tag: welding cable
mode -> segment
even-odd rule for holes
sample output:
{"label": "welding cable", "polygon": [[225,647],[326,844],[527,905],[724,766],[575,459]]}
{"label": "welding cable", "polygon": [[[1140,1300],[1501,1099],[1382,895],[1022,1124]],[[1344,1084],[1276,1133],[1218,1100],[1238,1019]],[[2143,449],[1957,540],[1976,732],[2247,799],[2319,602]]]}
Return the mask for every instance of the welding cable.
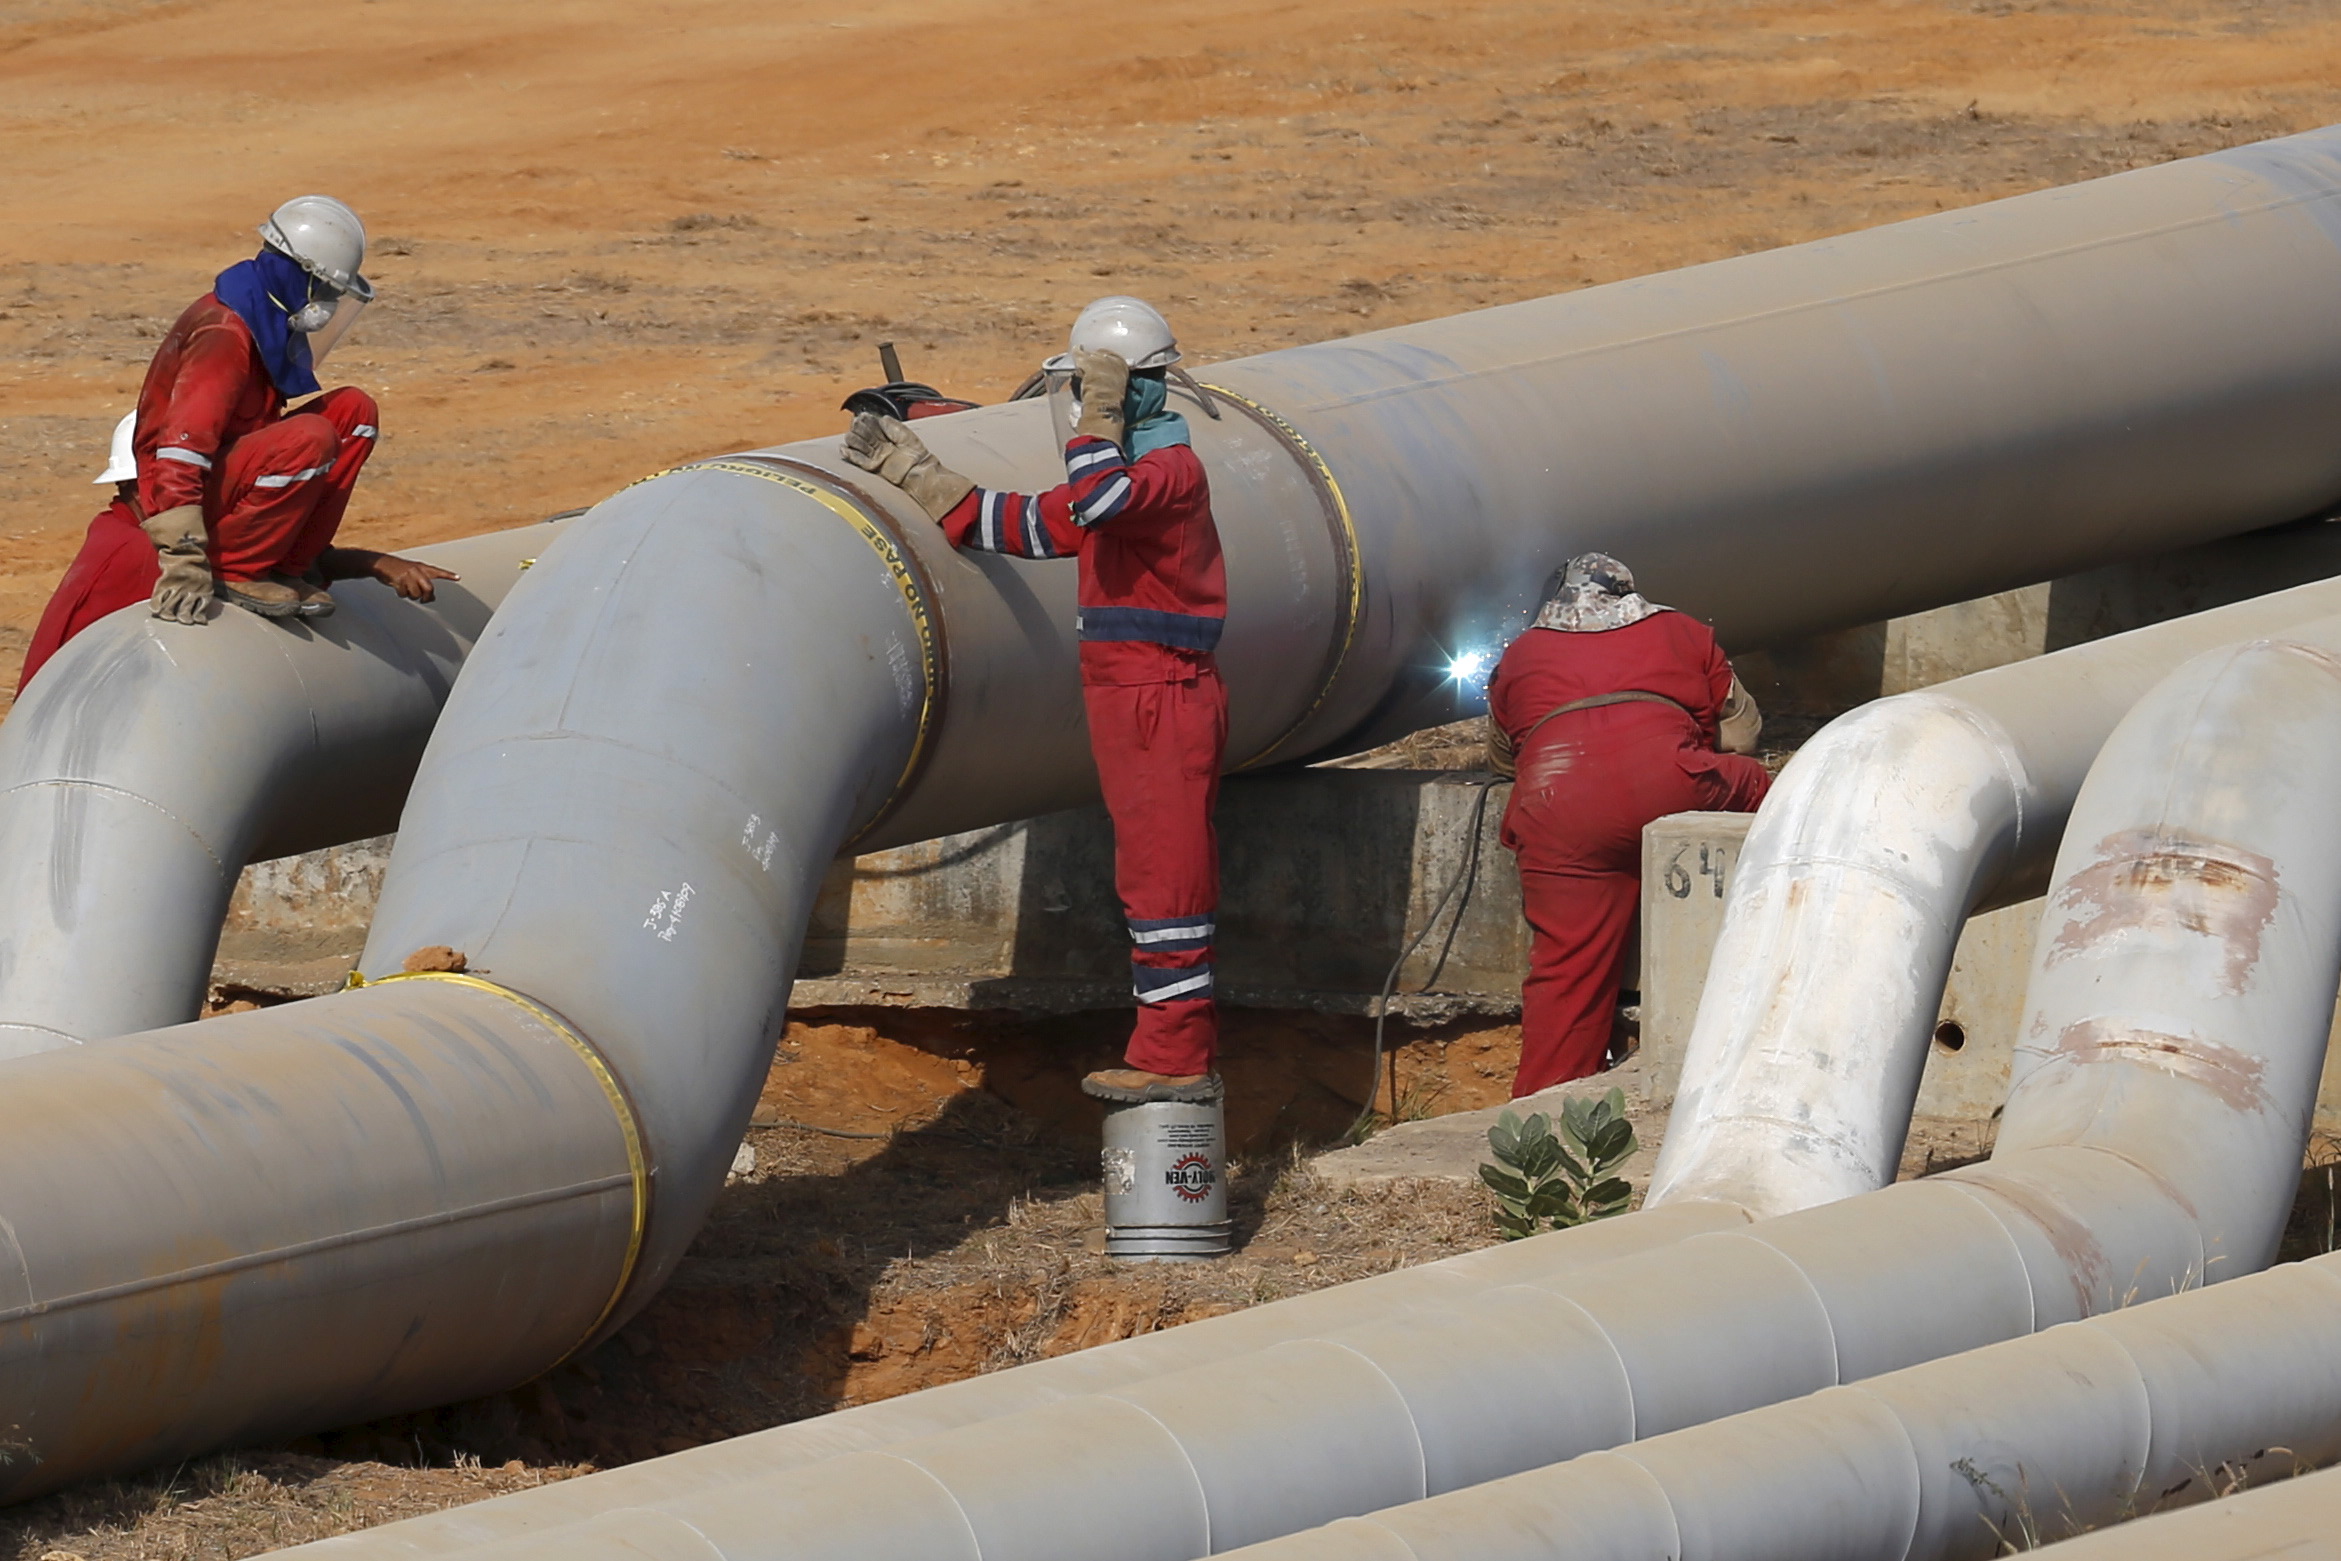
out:
{"label": "welding cable", "polygon": [[[1425,941],[1459,891],[1464,894],[1450,928],[1449,946],[1460,925],[1463,905],[1468,899],[1467,885],[1475,878],[1482,845],[1485,807],[1494,786],[1499,783],[1499,776],[1472,783],[1479,791],[1472,808],[1466,856],[1423,925],[1390,966],[1377,1001],[1369,1090],[1361,1111],[1342,1137],[1345,1141],[1358,1142],[1358,1133],[1374,1112],[1374,1101],[1379,1089],[1385,1049],[1385,1028],[1393,993],[1403,965]],[[1448,952],[1443,949],[1438,966],[1420,991],[1428,992]]]}

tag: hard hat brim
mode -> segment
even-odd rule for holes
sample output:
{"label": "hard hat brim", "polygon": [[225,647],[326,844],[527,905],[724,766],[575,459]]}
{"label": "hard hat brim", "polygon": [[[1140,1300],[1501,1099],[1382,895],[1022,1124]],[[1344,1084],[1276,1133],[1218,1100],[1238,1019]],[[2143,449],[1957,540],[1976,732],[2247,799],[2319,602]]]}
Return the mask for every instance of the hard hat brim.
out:
{"label": "hard hat brim", "polygon": [[[1173,366],[1182,360],[1183,354],[1174,345],[1149,354],[1143,359],[1129,365],[1133,372],[1145,371]],[[1074,354],[1065,351],[1044,361],[1043,371],[1053,373],[1070,373],[1075,367]]]}

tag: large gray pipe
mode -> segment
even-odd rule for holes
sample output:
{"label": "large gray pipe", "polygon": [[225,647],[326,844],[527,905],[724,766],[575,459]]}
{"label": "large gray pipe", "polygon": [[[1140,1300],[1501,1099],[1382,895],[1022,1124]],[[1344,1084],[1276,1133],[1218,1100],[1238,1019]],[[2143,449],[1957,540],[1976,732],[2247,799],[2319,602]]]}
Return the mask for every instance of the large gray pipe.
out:
{"label": "large gray pipe", "polygon": [[405,601],[374,581],[345,581],[333,588],[339,610],[330,620],[275,625],[223,606],[198,626],[161,622],[139,607],[110,616],[66,644],[0,724],[0,1060],[188,1021],[199,1013],[228,900],[245,863],[392,831],[426,739],[466,654],[521,570],[555,535],[541,524],[414,550],[412,556],[457,572],[429,605]]}
{"label": "large gray pipe", "polygon": [[[1962,853],[1936,847],[1950,875],[1931,898],[1920,897],[1916,923],[1948,953],[1966,897],[2014,893],[1991,886],[2047,879],[2048,858],[2088,764],[2134,698],[2203,649],[2275,630],[2341,650],[2341,583],[2322,582],[2128,633],[1866,707],[1838,726],[1940,735],[1969,729],[1937,714],[1946,707],[2020,729],[2028,738],[1969,787],[1952,783],[1968,769],[1917,764],[1886,746],[1893,770],[1841,769],[1837,726],[1806,748],[1822,762],[1789,773],[1774,794],[1794,800],[1794,859],[1813,870],[1901,883],[1880,861],[1936,859],[1907,847],[1914,836],[1966,840]],[[1436,1264],[748,1436],[647,1463],[328,1543],[384,1556],[425,1555],[582,1521],[601,1511],[677,1501],[846,1451],[868,1451],[1077,1393],[1102,1391],[1391,1314],[1405,1306],[1456,1300],[1489,1286],[1549,1278],[1640,1249],[1743,1224],[1741,1201],[1761,1202],[1763,1177],[1751,1171],[1737,1187],[1718,1181],[1714,1199],[1677,1198],[1617,1221]],[[1877,952],[1894,923],[1874,900],[1758,946],[1771,980],[1806,963],[1820,967],[1797,985],[1794,1002],[1857,1018],[1873,984],[1897,998],[1879,1009],[1932,1015],[1940,994],[1901,980]],[[1909,1109],[1869,1075],[1887,1070],[1876,1048],[1853,1052],[1868,1068],[1830,1066],[1831,1051],[1815,1046],[1800,1075],[1780,1067],[1771,1076],[1797,1099],[1826,1100],[1833,1089],[1861,1090],[1898,1140]],[[1961,820],[2001,819],[2013,845],[1961,833]],[[1799,960],[1798,949],[1830,947],[1816,937],[1835,937],[1849,952],[1843,960]],[[1751,985],[1730,958],[1717,961],[1718,978]],[[1840,745],[1861,761],[1880,747],[1867,741]],[[1849,1021],[1830,1032],[1858,1040],[1866,1031]],[[1696,1117],[1672,1125],[1668,1137],[1700,1129]]]}
{"label": "large gray pipe", "polygon": [[1740,858],[1682,1069],[1682,1082],[1650,1188],[1649,1202],[1724,1200],[1770,1216],[1884,1187],[1894,1179],[1956,945],[1969,914],[2040,893],[2075,797],[2104,740],[2135,700],[2196,652],[2274,632],[2341,650],[2341,620],[2311,623],[2341,612],[2341,581],[2324,581],[2146,628],[1869,704],[1831,723],[1794,757],[1758,814]]}
{"label": "large gray pipe", "polygon": [[2088,1528],[2111,1531],[2045,1551],[2054,1557],[2238,1561],[2254,1555],[2316,1561],[2341,1555],[2341,1491],[2300,1480],[2290,1498],[2127,1525],[2137,1514],[2182,1509],[2229,1484],[2278,1478],[2341,1455],[2341,1256],[2328,1256],[2123,1310],[1445,1496],[1233,1552],[1247,1561],[1968,1561],[2030,1551]]}
{"label": "large gray pipe", "polygon": [[[2036,1287],[2058,1269],[2125,1306],[2134,1280],[2142,1297],[2252,1273],[2272,1257],[2292,1202],[2341,974],[2341,657],[2322,647],[2260,641],[2199,656],[2138,704],[2107,742],[2074,807],[2033,964],[2016,1075],[1986,1185],[2053,1193],[2092,1159],[2142,1178],[2122,1235],[2194,1226],[2201,1254],[2183,1275],[2151,1262],[2134,1271],[2105,1242],[2119,1227],[2073,1221],[2049,1270],[2028,1266]],[[1259,1561],[1568,1557],[1573,1561],[1638,1561],[1655,1553],[1738,1560],[1944,1561],[2000,1554],[1999,1534],[2060,1535],[2204,1492],[2224,1465],[2249,1478],[2341,1457],[2341,1257],[2330,1258],[1913,1369],[1257,1549]],[[1884,1217],[1888,1193],[1833,1206]]]}
{"label": "large gray pipe", "polygon": [[[2246,1336],[2220,1353],[2129,1321],[1732,1422],[1721,1417],[2265,1267],[2288,1214],[2341,974],[2341,654],[2263,641],[2196,657],[2137,707],[2110,737],[2074,809],[2028,997],[2024,1054],[1990,1165],[1356,1324],[1316,1337],[724,1488],[604,1513],[593,1526],[505,1542],[492,1561],[643,1553],[704,1561],[892,1555],[1010,1561],[1095,1554],[1101,1531],[1132,1561],[1188,1561],[1371,1510],[1392,1496],[1426,1505],[1260,1550],[1267,1556],[1387,1557],[1396,1534],[1423,1556],[1647,1557],[1650,1547],[1653,1477],[1703,1557],[1942,1561],[1995,1548],[1970,1521],[2009,1446],[2035,1448],[2085,1520],[2133,1505],[2147,1473],[2164,1489],[2191,1451],[2240,1459],[2277,1432],[2341,1452],[2341,1333],[2328,1314],[2337,1283],[2267,1286],[2195,1311]],[[1513,1481],[1503,1475],[1669,1433],[1653,1451]],[[1976,1372],[2011,1381],[2045,1370],[2047,1383],[1966,1406],[1954,1389]],[[1949,1442],[1983,1470],[1980,1496],[1918,1451]],[[2197,1371],[2156,1402],[2136,1385],[2192,1363]],[[2072,1384],[2064,1374],[2076,1359],[2129,1364]],[[1885,1533],[1909,1534],[1906,1549],[1864,1549]]]}
{"label": "large gray pipe", "polygon": [[[1658,590],[1745,642],[1850,622],[2291,517],[2341,493],[2341,277],[2331,225],[2341,200],[2341,133],[2326,132],[1690,272],[1234,363],[1212,376],[1242,400],[1195,422],[1229,549],[1232,762],[1308,755],[1451,715],[1470,701],[1445,676],[1446,657],[1522,611],[1544,569],[1590,542],[1627,554]],[[599,1327],[615,1326],[669,1273],[720,1185],[779,1027],[806,912],[825,864],[847,842],[919,839],[1092,796],[1076,695],[1069,568],[954,556],[900,497],[838,470],[827,443],[683,469],[626,491],[575,524],[513,590],[457,682],[417,778],[363,968],[380,976],[418,944],[453,944],[515,1001],[470,988],[430,994],[485,1030],[555,1024],[623,1099],[640,1229],[623,1251],[580,1242],[561,1277],[579,1294],[617,1294]],[[190,1196],[269,1212],[267,1265],[188,1279],[152,1356],[175,1390],[149,1399],[101,1390],[97,1363],[53,1343],[40,1275],[0,1367],[0,1395],[60,1406],[23,1432],[43,1461],[0,1470],[9,1494],[205,1443],[231,1400],[243,1424],[291,1428],[323,1414],[293,1353],[232,1332],[265,1272],[272,1332],[330,1336],[352,1373],[383,1369],[375,1399],[335,1398],[330,1414],[384,1413],[474,1387],[481,1363],[448,1357],[400,1374],[409,1339],[474,1304],[430,1262],[412,1261],[376,1285],[399,1329],[350,1316],[323,1264],[354,1235],[330,1201],[281,1199],[319,1173],[294,1126],[254,1112],[223,1149],[245,1173],[185,1171]],[[442,1142],[484,1142],[503,1107],[411,1058],[387,1070],[415,1103],[416,1137],[368,1162],[370,1181],[452,1209],[470,1207],[466,1166],[437,1157]],[[969,412],[924,425],[941,456],[986,485],[1041,486],[1059,468],[1041,406]],[[130,1203],[114,1217],[119,1284],[146,1283],[186,1228],[163,1210]],[[285,1033],[327,1054],[355,997],[215,1021],[222,1042]],[[1801,1343],[1749,1381],[1689,1389],[1651,1415],[1736,1410],[1810,1380]],[[1713,1260],[1820,1327],[1810,1279],[1762,1246],[1733,1245]],[[30,1251],[74,1240],[19,1184],[13,1144],[0,1134],[0,1207]],[[124,1098],[152,1042],[30,1061]],[[576,1345],[565,1319],[542,1329],[540,1367]],[[240,1242],[206,1262],[260,1263]]]}

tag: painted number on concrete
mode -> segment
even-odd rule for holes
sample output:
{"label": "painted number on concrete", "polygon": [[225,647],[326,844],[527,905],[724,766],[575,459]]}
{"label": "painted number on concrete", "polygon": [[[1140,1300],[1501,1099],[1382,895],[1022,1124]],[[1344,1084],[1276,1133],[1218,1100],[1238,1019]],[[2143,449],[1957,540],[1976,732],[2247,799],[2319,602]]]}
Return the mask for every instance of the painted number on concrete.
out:
{"label": "painted number on concrete", "polygon": [[1725,895],[1732,857],[1728,847],[1712,842],[1698,842],[1695,863],[1690,860],[1693,843],[1685,842],[1676,848],[1662,875],[1663,884],[1671,897],[1681,900],[1690,898],[1703,878],[1715,899],[1722,899]]}

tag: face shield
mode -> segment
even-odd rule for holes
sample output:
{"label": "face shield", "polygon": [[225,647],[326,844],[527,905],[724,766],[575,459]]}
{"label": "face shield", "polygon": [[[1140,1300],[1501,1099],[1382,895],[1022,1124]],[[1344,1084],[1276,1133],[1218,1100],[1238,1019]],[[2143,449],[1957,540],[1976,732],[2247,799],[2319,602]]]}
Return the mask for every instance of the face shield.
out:
{"label": "face shield", "polygon": [[[294,313],[290,322],[295,330],[304,332],[307,336],[312,365],[321,363],[353,326],[357,317],[366,309],[368,301],[353,294],[314,300],[303,309]],[[318,323],[311,325],[305,323],[305,318],[318,318]],[[319,311],[322,317],[312,315],[312,311]]]}
{"label": "face shield", "polygon": [[1070,354],[1061,354],[1045,362],[1041,370],[1044,391],[1049,404],[1051,425],[1057,445],[1061,448],[1073,439],[1080,412],[1079,393],[1081,382]]}

